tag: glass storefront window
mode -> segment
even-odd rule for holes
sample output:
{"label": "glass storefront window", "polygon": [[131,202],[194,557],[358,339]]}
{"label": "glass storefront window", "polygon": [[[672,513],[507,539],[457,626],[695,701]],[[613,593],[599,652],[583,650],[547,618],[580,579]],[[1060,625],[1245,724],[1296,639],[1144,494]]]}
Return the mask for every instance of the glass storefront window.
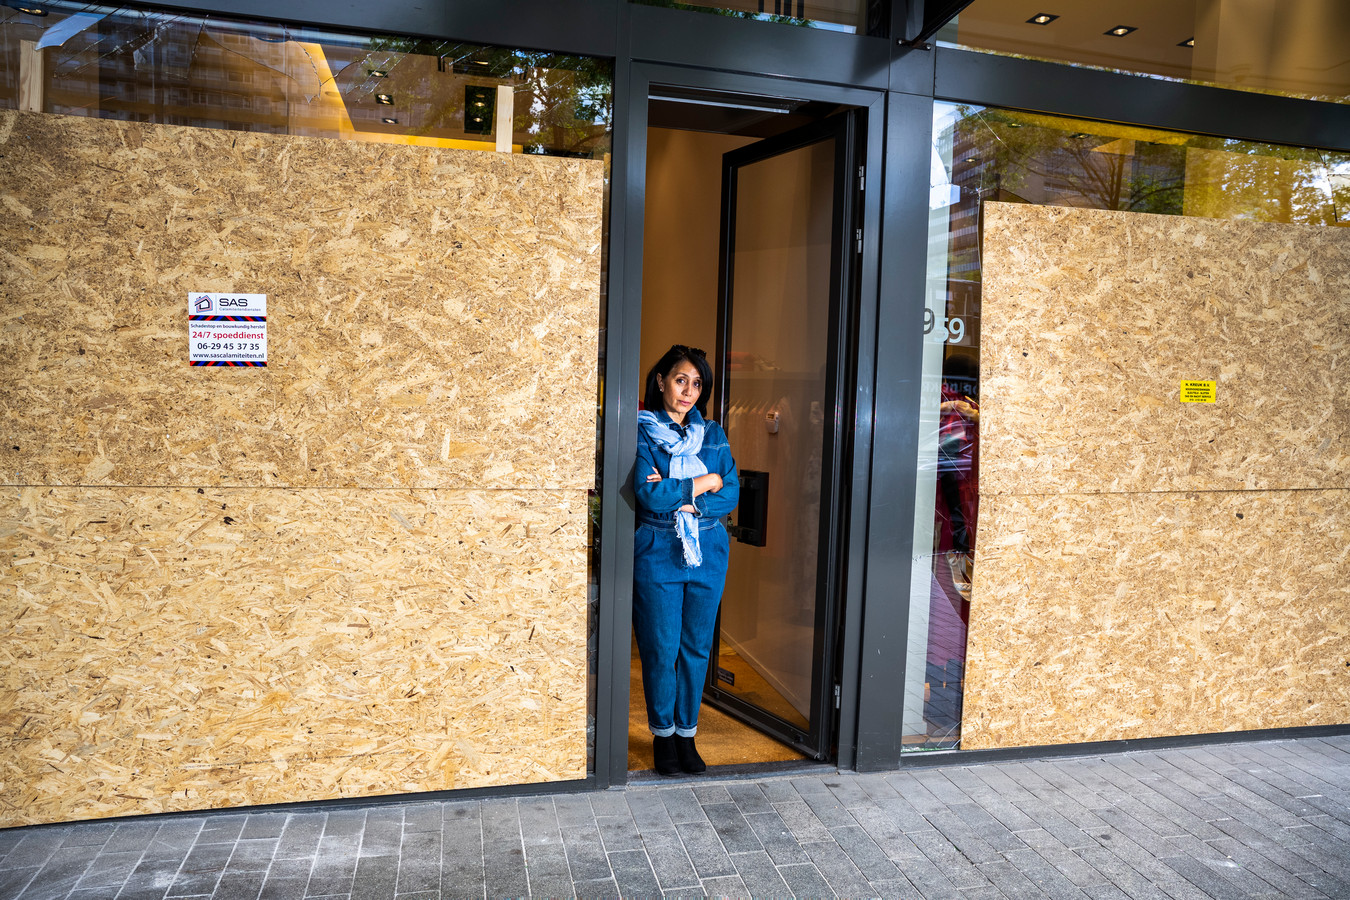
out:
{"label": "glass storefront window", "polygon": [[936,103],[931,164],[930,224],[925,315],[924,390],[914,542],[917,556],[910,592],[911,611],[905,708],[905,749],[945,749],[959,746],[967,627],[970,619],[972,574],[978,565],[981,252],[984,200],[1224,219],[1330,226],[1350,225],[1350,155],[948,103]]}
{"label": "glass storefront window", "polygon": [[398,37],[341,35],[312,29],[50,1],[39,5],[0,8],[0,47],[4,54],[4,77],[0,81],[0,107],[178,125],[442,147],[595,157],[608,153],[613,65],[605,60]]}
{"label": "glass storefront window", "polygon": [[880,5],[868,0],[723,0],[716,2],[665,0],[632,0],[641,4],[696,11],[737,18],[771,22],[852,33],[867,33],[869,29],[869,8],[876,8],[873,19],[880,15]]}
{"label": "glass storefront window", "polygon": [[975,0],[938,36],[940,42],[978,50],[1215,85],[1334,102],[1350,102],[1350,5],[1341,0],[1176,0],[1166,3],[1138,4],[1101,3],[1094,0],[1052,0],[1036,5],[1000,0]]}

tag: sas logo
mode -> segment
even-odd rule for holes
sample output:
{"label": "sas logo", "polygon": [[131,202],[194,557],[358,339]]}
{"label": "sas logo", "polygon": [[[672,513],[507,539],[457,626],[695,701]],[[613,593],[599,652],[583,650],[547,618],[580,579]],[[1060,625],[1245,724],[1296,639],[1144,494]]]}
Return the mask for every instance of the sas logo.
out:
{"label": "sas logo", "polygon": [[212,299],[208,296],[204,295],[198,297],[194,303],[194,310],[199,313],[208,313],[213,311],[213,304]]}
{"label": "sas logo", "polygon": [[222,308],[235,308],[246,309],[250,306],[247,298],[221,298],[219,302]]}

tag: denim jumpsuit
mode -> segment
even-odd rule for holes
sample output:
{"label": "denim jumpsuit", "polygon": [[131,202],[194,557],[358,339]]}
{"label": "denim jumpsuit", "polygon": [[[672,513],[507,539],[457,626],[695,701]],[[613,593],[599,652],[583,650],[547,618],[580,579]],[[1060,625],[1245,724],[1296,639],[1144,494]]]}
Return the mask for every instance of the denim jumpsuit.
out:
{"label": "denim jumpsuit", "polygon": [[[736,508],[739,496],[737,471],[724,430],[716,423],[708,421],[699,456],[709,473],[718,473],[724,481],[721,490],[692,496],[693,480],[668,478],[671,455],[639,433],[634,481],[637,506],[634,570],[634,630],[640,655],[650,731],[658,737],[695,735],[715,623],[727,573],[729,538],[722,519]],[[673,514],[686,503],[697,508],[702,563],[699,567],[686,566]],[[657,415],[683,436],[684,430],[660,410]],[[654,468],[663,478],[658,483],[646,481]],[[701,420],[696,408],[686,415],[690,422]]]}

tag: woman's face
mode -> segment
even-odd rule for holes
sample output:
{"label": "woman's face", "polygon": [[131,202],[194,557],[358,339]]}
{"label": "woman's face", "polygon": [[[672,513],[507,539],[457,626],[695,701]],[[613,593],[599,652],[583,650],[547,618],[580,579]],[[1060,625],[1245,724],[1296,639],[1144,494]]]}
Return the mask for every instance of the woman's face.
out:
{"label": "woman's face", "polygon": [[658,376],[658,386],[662,393],[665,411],[673,421],[683,424],[688,412],[699,398],[703,388],[701,378],[696,367],[687,360],[682,360],[664,377]]}

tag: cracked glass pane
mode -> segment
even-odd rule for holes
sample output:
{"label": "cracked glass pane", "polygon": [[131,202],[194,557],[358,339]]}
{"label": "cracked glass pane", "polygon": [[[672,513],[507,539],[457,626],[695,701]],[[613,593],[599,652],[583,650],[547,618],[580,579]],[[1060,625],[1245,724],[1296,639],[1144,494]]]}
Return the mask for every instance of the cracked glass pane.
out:
{"label": "cracked glass pane", "polygon": [[609,148],[612,66],[608,62],[580,57],[397,37],[345,35],[314,29],[69,2],[45,2],[37,14],[10,7],[0,8],[0,47],[4,54],[0,106],[136,121],[393,143],[601,158]]}

